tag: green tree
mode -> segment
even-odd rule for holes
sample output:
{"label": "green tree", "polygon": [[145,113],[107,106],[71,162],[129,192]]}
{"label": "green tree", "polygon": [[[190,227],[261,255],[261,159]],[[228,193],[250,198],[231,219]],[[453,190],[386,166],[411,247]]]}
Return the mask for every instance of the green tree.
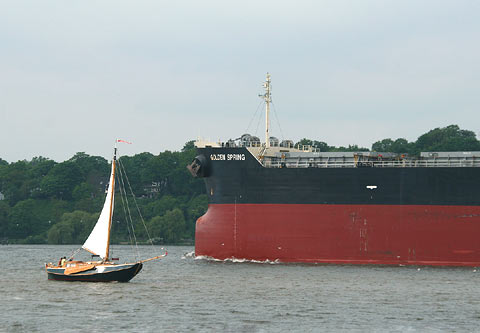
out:
{"label": "green tree", "polygon": [[301,149],[302,146],[311,146],[313,145],[313,141],[309,139],[304,138],[302,139],[294,145],[297,147],[298,145]]}
{"label": "green tree", "polygon": [[185,233],[185,221],[183,213],[180,209],[176,208],[170,211],[167,211],[165,215],[155,217],[149,222],[148,226],[152,237],[162,239],[166,243],[175,243],[180,241],[184,237]]}
{"label": "green tree", "polygon": [[420,136],[415,143],[416,152],[425,151],[480,151],[480,142],[477,140],[474,132],[467,130],[461,130],[458,125],[450,125],[443,128],[436,128]]}
{"label": "green tree", "polygon": [[72,199],[72,193],[75,187],[76,186],[81,183],[83,177],[80,168],[73,162],[66,161],[55,165],[43,179],[40,184],[41,190],[46,196],[61,199],[65,199],[69,200]]}
{"label": "green tree", "polygon": [[0,239],[2,239],[7,238],[8,226],[8,218],[10,211],[10,207],[4,200],[0,201]]}
{"label": "green tree", "polygon": [[200,194],[202,195],[194,196],[189,202],[186,211],[186,215],[187,219],[186,224],[186,230],[190,238],[193,239],[195,235],[195,225],[198,218],[204,215],[208,208],[208,199],[206,194]]}
{"label": "green tree", "polygon": [[347,147],[342,147],[344,146],[339,147],[335,147],[332,151],[345,152],[356,152],[365,151],[369,151],[369,149],[367,148],[360,147],[357,145],[350,145]]}
{"label": "green tree", "polygon": [[317,140],[313,141],[313,146],[319,149],[321,153],[322,152],[326,152],[330,151],[335,147],[331,147],[326,143],[322,141],[315,141]]}
{"label": "green tree", "polygon": [[98,214],[92,214],[82,211],[75,211],[70,213],[66,213],[62,215],[60,222],[52,226],[48,231],[48,244],[82,244],[86,239],[93,228],[98,218]]}
{"label": "green tree", "polygon": [[25,185],[28,189],[30,198],[36,198],[43,199],[48,197],[41,191],[41,181],[57,163],[47,158],[39,156],[41,157],[35,157],[29,162],[28,167],[27,180],[25,181]]}
{"label": "green tree", "polygon": [[75,164],[79,169],[84,181],[88,183],[98,189],[101,189],[101,184],[108,180],[110,173],[110,165],[108,161],[104,158],[99,156],[91,156],[83,152],[78,152],[70,159],[66,162],[71,162]]}
{"label": "green tree", "polygon": [[134,193],[138,196],[144,195],[144,185],[151,185],[151,180],[146,180],[144,175],[148,162],[155,156],[150,153],[144,152],[146,153],[137,154],[131,157],[129,156],[122,156],[119,160],[121,169],[125,171],[127,175],[130,184]]}
{"label": "green tree", "polygon": [[76,186],[75,187],[72,193],[72,197],[74,200],[78,200],[92,198],[97,194],[98,190],[97,188],[96,188],[92,185],[86,182],[83,182]]}
{"label": "green tree", "polygon": [[[177,154],[167,150],[168,151],[163,152],[149,160],[146,166],[143,174],[142,181],[146,183],[166,181],[170,178],[177,166],[178,161]],[[168,183],[166,187],[167,189],[169,184]]]}
{"label": "green tree", "polygon": [[397,153],[411,153],[414,151],[415,145],[414,143],[411,143],[407,140],[403,138],[398,138],[398,139],[394,141],[392,148],[392,152]]}
{"label": "green tree", "polygon": [[74,201],[75,205],[75,210],[80,210],[85,211],[91,213],[99,212],[102,208],[104,201],[105,195],[103,191],[91,184],[86,182],[82,182],[82,183],[76,186],[75,187],[72,193],[72,197]]}
{"label": "green tree", "polygon": [[163,195],[159,200],[155,200],[149,203],[144,207],[143,214],[144,218],[150,219],[156,216],[160,216],[164,215],[167,211],[172,210],[180,204],[177,199],[170,195]]}
{"label": "green tree", "polygon": [[39,178],[46,176],[51,169],[55,166],[56,162],[47,158],[40,156],[39,157],[35,157],[31,160],[29,164],[30,168],[30,173],[28,174],[32,177]]}
{"label": "green tree", "polygon": [[18,202],[11,210],[8,219],[9,219],[8,232],[8,237],[15,239],[22,239],[34,234],[37,234],[49,221],[42,221],[39,216],[35,214],[36,206],[36,201],[32,199],[28,199],[23,201]]}
{"label": "green tree", "polygon": [[378,141],[373,144],[372,145],[372,151],[381,152],[390,152],[392,151],[392,147],[394,143],[394,142],[392,139],[388,138],[380,141]]}
{"label": "green tree", "polygon": [[187,152],[193,150],[195,150],[195,148],[194,144],[195,140],[193,140],[186,142],[184,145],[184,146],[181,151],[183,152]]}
{"label": "green tree", "polygon": [[19,162],[12,163],[6,166],[2,166],[1,170],[0,179],[0,190],[5,196],[7,201],[9,202],[10,206],[14,206],[18,202],[27,198],[28,198],[28,190],[26,184],[28,172],[28,165],[26,161],[17,161]]}
{"label": "green tree", "polygon": [[59,221],[61,215],[70,209],[68,202],[65,201],[52,199],[48,200],[40,200],[28,199],[23,201],[18,202],[15,206],[11,208],[8,218],[9,222],[7,234],[9,238],[18,239],[23,239],[31,236],[44,234],[52,225]]}

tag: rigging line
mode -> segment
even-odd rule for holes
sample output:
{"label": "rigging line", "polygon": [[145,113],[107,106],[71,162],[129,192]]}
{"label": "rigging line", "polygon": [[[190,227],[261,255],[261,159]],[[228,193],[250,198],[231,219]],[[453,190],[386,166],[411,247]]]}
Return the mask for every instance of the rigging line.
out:
{"label": "rigging line", "polygon": [[73,253],[72,253],[68,259],[68,260],[73,259],[76,254],[81,250],[83,249],[81,248],[76,249]]}
{"label": "rigging line", "polygon": [[127,219],[131,225],[135,242],[135,246],[138,253],[138,244],[134,230],[133,221],[131,214],[130,208],[128,204],[128,197],[126,193],[125,187],[124,180],[123,176],[127,177],[126,176],[125,170],[120,161],[119,164],[119,169],[121,177],[120,178],[121,182],[123,186],[123,196],[124,194],[127,205],[126,203],[126,208],[128,212],[129,220]]}
{"label": "rigging line", "polygon": [[[124,166],[123,168],[123,164],[119,163],[120,164],[121,164],[120,170],[121,174],[122,175],[121,180],[123,187],[123,194],[127,203],[127,205],[126,205],[129,217],[129,221],[128,221],[131,228],[135,244],[136,249],[139,254],[138,243],[136,236],[130,209],[128,202],[128,197],[124,181],[124,175],[126,178],[126,172]],[[134,197],[133,193],[132,191],[132,196]]]}
{"label": "rigging line", "polygon": [[[130,226],[125,206],[128,204],[128,200],[125,204],[124,195],[122,192],[121,185],[119,184],[120,197],[122,202],[122,207],[124,212],[124,216],[127,228],[130,244],[132,251],[135,255],[137,261],[137,259],[138,251],[135,251],[135,249],[133,245],[134,243],[134,239],[133,241],[130,229]],[[120,181],[120,176],[118,176],[119,178]],[[121,183],[121,181],[118,182]]]}
{"label": "rigging line", "polygon": [[132,247],[134,242],[137,252],[139,254],[138,243],[135,232],[135,228],[132,216],[131,215],[130,209],[130,205],[128,201],[128,195],[126,191],[123,175],[125,175],[125,170],[122,164],[121,169],[122,174],[121,172],[122,180],[121,178],[122,183],[123,195],[127,204],[127,208],[129,216],[129,218],[127,221],[127,227],[129,231],[129,233],[131,229],[131,234],[133,237],[132,243]]}
{"label": "rigging line", "polygon": [[[258,131],[262,118],[262,114],[260,111],[259,115],[259,119],[257,125],[256,131],[255,131],[254,135],[257,136]],[[263,101],[260,103],[265,104]]]}
{"label": "rigging line", "polygon": [[258,105],[256,110],[248,125],[246,131],[245,129],[245,133],[248,133],[248,131],[253,121],[256,116],[258,111],[260,108],[260,107],[264,102],[265,101],[260,101],[259,105]]}
{"label": "rigging line", "polygon": [[272,100],[271,104],[272,103],[273,108],[275,117],[277,121],[278,126],[280,131],[281,137],[282,135],[282,140],[285,140],[285,137],[284,137],[282,129],[280,125],[279,118],[278,118],[276,110],[275,105]]}
{"label": "rigging line", "polygon": [[[128,203],[125,196],[125,201],[124,198],[124,193],[125,191],[123,186],[123,193],[122,190],[122,182],[120,178],[121,173],[120,172],[116,174],[119,179],[119,186],[118,186],[120,193],[120,197],[122,202],[122,206],[126,223],[129,238],[130,244],[132,251],[135,255],[137,261],[138,250],[138,248],[136,252],[133,245],[134,243],[134,238],[133,240],[132,235],[133,229],[131,232],[130,227],[130,223],[129,223],[127,214],[125,206],[129,204]],[[119,171],[121,170],[120,163],[119,164]]]}
{"label": "rigging line", "polygon": [[146,226],[145,222],[141,213],[134,194],[127,175],[123,167],[122,167],[124,171],[125,177],[126,180],[133,198],[135,204],[139,215],[147,234],[147,238],[148,237],[153,248],[155,248],[153,241]]}

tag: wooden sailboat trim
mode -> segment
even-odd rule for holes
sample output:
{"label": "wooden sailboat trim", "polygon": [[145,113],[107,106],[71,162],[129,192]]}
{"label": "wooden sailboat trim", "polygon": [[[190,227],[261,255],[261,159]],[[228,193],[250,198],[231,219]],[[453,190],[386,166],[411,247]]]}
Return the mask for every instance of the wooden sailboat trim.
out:
{"label": "wooden sailboat trim", "polygon": [[116,164],[115,166],[116,156],[116,147],[115,150],[114,156],[112,162],[112,191],[110,203],[109,223],[108,230],[106,253],[104,260],[104,261],[108,261],[109,257],[110,236],[112,220],[112,214],[114,197],[115,187],[115,170]]}
{"label": "wooden sailboat trim", "polygon": [[90,270],[96,267],[94,264],[87,264],[83,265],[74,267],[67,267],[64,272],[65,275],[68,275],[76,273]]}
{"label": "wooden sailboat trim", "polygon": [[164,254],[164,255],[157,256],[152,258],[146,259],[139,261],[139,263],[142,263],[158,259],[160,259],[166,256],[168,254]]}
{"label": "wooden sailboat trim", "polygon": [[99,254],[94,252],[94,251],[91,250],[85,247],[83,247],[83,249],[93,254],[94,255],[99,256]]}

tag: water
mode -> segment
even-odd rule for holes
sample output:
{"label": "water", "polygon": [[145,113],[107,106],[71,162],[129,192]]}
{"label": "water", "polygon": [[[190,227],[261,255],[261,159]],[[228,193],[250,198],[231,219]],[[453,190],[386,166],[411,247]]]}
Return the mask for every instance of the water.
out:
{"label": "water", "polygon": [[[43,267],[44,261],[56,261],[59,257],[70,254],[75,248],[70,246],[24,245],[14,246],[0,246],[0,259],[2,270],[0,277],[0,332],[44,332],[51,331],[74,332],[181,332],[186,331],[225,332],[295,332],[350,331],[403,332],[480,331],[480,272],[472,268],[393,267],[313,265],[219,262],[208,260],[199,260],[183,254],[193,252],[193,247],[169,247],[169,255],[161,260],[146,263],[141,273],[128,283],[92,283],[48,281]],[[116,247],[115,254],[122,261],[130,246]],[[149,247],[143,247],[144,258],[155,255]]]}

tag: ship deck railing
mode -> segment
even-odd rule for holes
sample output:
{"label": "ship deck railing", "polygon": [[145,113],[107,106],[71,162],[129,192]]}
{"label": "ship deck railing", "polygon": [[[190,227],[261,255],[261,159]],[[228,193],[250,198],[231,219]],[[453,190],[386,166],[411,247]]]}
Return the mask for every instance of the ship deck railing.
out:
{"label": "ship deck railing", "polygon": [[265,159],[263,162],[263,166],[269,168],[357,168],[364,167],[387,168],[404,168],[437,167],[480,167],[480,160],[441,160],[443,161],[435,160],[387,161],[326,161],[290,160],[271,160]]}

